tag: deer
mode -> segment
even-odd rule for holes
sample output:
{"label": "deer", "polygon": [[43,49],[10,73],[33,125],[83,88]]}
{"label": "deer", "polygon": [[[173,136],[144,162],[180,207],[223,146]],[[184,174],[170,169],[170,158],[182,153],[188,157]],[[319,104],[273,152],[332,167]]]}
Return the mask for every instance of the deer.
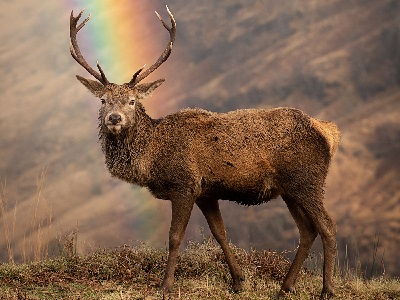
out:
{"label": "deer", "polygon": [[142,104],[166,79],[160,79],[146,83],[139,83],[163,64],[170,57],[176,34],[176,23],[172,12],[166,7],[172,25],[167,24],[156,11],[157,16],[169,34],[168,44],[156,62],[143,72],[144,66],[135,72],[131,80],[123,84],[116,84],[109,81],[98,62],[96,72],[84,58],[77,43],[77,34],[89,20],[91,15],[79,24],[83,10],[75,17],[72,10],[70,18],[70,52],[73,58],[97,80],[87,79],[78,75],[76,77],[93,95],[101,100],[99,112],[99,139],[107,168],[112,176],[132,184],[147,188],[156,198],[170,201],[172,217],[169,232],[168,255],[164,277],[160,286],[161,291],[168,292],[172,290],[180,246],[193,209],[196,204],[206,219],[212,234],[222,249],[232,278],[232,292],[243,291],[245,277],[230,247],[219,206],[219,200],[233,201],[242,205],[260,205],[280,196],[285,203],[299,230],[300,239],[297,252],[277,295],[280,298],[293,291],[296,280],[318,234],[322,238],[324,260],[323,265],[323,287],[319,299],[328,299],[334,295],[333,276],[336,248],[336,224],[324,206],[324,186],[329,166],[340,142],[340,131],[334,123],[313,118],[300,110],[290,107],[243,109],[222,113],[212,112],[198,108],[187,108],[158,119],[150,118]]}

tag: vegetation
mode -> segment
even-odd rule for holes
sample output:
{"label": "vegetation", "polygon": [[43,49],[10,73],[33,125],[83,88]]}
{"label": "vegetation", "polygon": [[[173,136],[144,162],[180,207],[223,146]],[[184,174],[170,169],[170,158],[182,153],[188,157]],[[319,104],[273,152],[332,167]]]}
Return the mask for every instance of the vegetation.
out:
{"label": "vegetation", "polygon": [[[164,295],[156,290],[162,279],[167,255],[166,250],[151,248],[143,244],[135,248],[126,246],[115,249],[102,249],[85,256],[80,256],[71,252],[71,248],[58,258],[24,264],[0,263],[0,299],[273,299],[278,291],[282,280],[290,264],[286,253],[281,253],[262,251],[248,251],[232,246],[237,257],[246,275],[245,290],[239,294],[230,293],[229,289],[231,278],[221,249],[212,239],[200,243],[189,243],[186,249],[181,254],[176,274],[176,282],[173,293]],[[396,279],[377,278],[369,280],[357,275],[349,269],[344,272],[336,272],[335,280],[337,299],[400,299],[400,281]],[[319,268],[303,269],[296,285],[297,291],[288,295],[286,299],[316,299],[319,295],[322,285]]]}
{"label": "vegetation", "polygon": [[[8,255],[8,263],[0,263],[0,299],[32,300],[41,299],[207,299],[273,299],[279,290],[282,281],[290,265],[289,252],[282,253],[253,250],[249,252],[231,245],[234,252],[246,276],[245,291],[239,294],[230,293],[231,277],[222,250],[213,239],[205,240],[201,243],[190,242],[181,254],[176,273],[176,283],[172,294],[164,295],[157,290],[163,276],[167,257],[167,249],[156,249],[143,244],[137,247],[124,246],[114,249],[100,249],[88,255],[79,255],[76,242],[77,231],[56,239],[58,257],[52,258],[49,252],[50,240],[50,227],[44,225],[52,223],[52,217],[42,193],[45,175],[44,171],[38,176],[36,196],[32,198],[32,211],[24,217],[29,219],[25,230],[26,243],[22,244],[23,256],[16,259],[14,249],[16,245],[14,233],[17,222],[17,206],[10,207],[10,201],[5,184],[1,186],[0,201],[0,215],[3,221]],[[337,262],[335,280],[337,299],[400,299],[400,281],[396,279],[387,279],[382,276],[371,280],[366,278],[360,264],[354,271],[348,266],[349,259],[345,259],[342,263]],[[321,259],[317,256],[311,256],[306,263],[307,267],[303,269],[296,286],[297,292],[288,295],[287,299],[317,299],[322,286],[321,267]],[[38,208],[44,206],[44,216],[38,217]],[[14,263],[23,260],[23,264]]]}
{"label": "vegetation", "polygon": [[[343,141],[327,178],[326,203],[328,210],[332,211],[338,225],[339,256],[343,261],[346,246],[354,267],[358,256],[365,272],[370,275],[375,236],[380,238],[376,258],[384,258],[386,274],[400,276],[400,207],[399,202],[400,180],[400,55],[400,0],[263,1],[253,0],[203,1],[174,0],[169,7],[177,13],[180,53],[170,57],[172,64],[161,70],[168,81],[145,105],[151,116],[158,117],[180,108],[197,107],[222,112],[238,108],[292,106],[338,123],[343,133]],[[92,100],[83,88],[77,87],[75,76],[77,69],[68,53],[67,37],[68,10],[86,7],[87,14],[100,1],[67,1],[46,1],[28,1],[2,1],[1,6],[6,13],[0,19],[3,23],[1,60],[2,66],[0,124],[0,183],[6,179],[10,203],[8,214],[11,244],[16,261],[27,260],[46,255],[45,249],[34,243],[38,230],[30,232],[31,218],[25,217],[36,208],[28,203],[36,191],[35,178],[44,165],[48,167],[45,192],[54,222],[51,229],[55,236],[68,232],[79,222],[81,240],[112,247],[134,239],[160,246],[155,242],[166,239],[170,213],[167,202],[153,200],[146,189],[134,189],[110,179],[97,143],[96,117],[92,116],[101,104]],[[283,201],[277,200],[261,206],[245,208],[221,202],[230,238],[236,245],[251,245],[260,249],[291,249],[298,236],[297,227]],[[157,42],[160,26],[153,10],[165,11],[165,1],[129,1],[141,9],[132,9],[129,25],[124,23],[105,25],[111,19],[97,12],[93,17],[105,26],[124,26],[142,35],[135,37],[142,42],[134,48],[144,55],[130,55],[151,63],[168,40]],[[118,78],[116,82],[124,82],[132,76],[112,68],[109,53],[98,53],[97,59]],[[8,260],[7,243],[4,237],[4,219],[0,217],[0,254],[2,262]],[[208,225],[202,216],[196,215],[189,224],[189,232]],[[113,1],[110,13],[115,15],[116,10],[126,12],[125,1]],[[118,244],[108,239],[100,239],[99,231],[106,237],[116,230],[121,238]],[[15,202],[19,202],[14,236],[12,230]],[[46,238],[48,218],[39,227]],[[45,209],[40,203],[37,221],[42,220]],[[126,61],[118,60],[122,71],[129,69]],[[116,218],[121,206],[126,210]],[[144,44],[152,47],[144,52]],[[144,24],[146,28],[142,31],[138,26]],[[98,47],[109,47],[106,42]]]}

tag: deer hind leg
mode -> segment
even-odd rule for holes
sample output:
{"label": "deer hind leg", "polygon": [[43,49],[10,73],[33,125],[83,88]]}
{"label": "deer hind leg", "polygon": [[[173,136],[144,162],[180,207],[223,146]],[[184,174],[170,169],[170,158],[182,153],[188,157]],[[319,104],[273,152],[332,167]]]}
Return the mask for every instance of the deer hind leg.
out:
{"label": "deer hind leg", "polygon": [[186,229],[193,207],[194,203],[190,200],[186,199],[180,200],[171,200],[172,208],[172,217],[170,229],[169,234],[169,251],[166,269],[164,277],[160,290],[171,291],[174,281],[174,274],[178,258],[179,250]]}
{"label": "deer hind leg", "polygon": [[334,267],[337,248],[336,241],[336,224],[325,209],[323,205],[323,192],[321,188],[321,192],[315,193],[315,196],[309,198],[302,202],[298,202],[299,205],[304,213],[311,221],[313,225],[321,237],[323,245],[324,256],[323,269],[323,288],[319,299],[329,299],[334,295],[333,282]]}
{"label": "deer hind leg", "polygon": [[295,282],[303,264],[308,255],[312,245],[315,240],[317,236],[317,232],[312,223],[310,219],[305,215],[301,209],[290,197],[282,195],[282,197],[286,204],[292,216],[295,221],[299,231],[300,237],[300,244],[298,250],[289,270],[285,278],[278,296],[284,296],[288,292],[292,292]]}
{"label": "deer hind leg", "polygon": [[217,241],[220,245],[223,251],[230,270],[233,282],[232,287],[233,292],[240,292],[243,288],[243,282],[245,278],[231,250],[227,239],[226,232],[222,217],[220,212],[218,200],[208,200],[204,199],[204,200],[196,202],[206,219],[213,235]]}

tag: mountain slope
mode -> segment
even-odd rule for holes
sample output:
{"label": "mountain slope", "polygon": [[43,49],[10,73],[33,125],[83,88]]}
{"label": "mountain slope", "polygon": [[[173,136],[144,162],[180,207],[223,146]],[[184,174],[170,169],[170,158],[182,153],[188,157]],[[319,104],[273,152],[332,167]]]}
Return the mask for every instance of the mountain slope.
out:
{"label": "mountain slope", "polygon": [[[387,274],[399,275],[400,219],[399,149],[400,145],[400,26],[398,19],[400,4],[394,0],[331,0],[322,2],[293,0],[242,1],[216,2],[209,0],[197,3],[177,0],[170,5],[178,24],[177,38],[171,57],[151,78],[166,77],[167,81],[145,105],[154,118],[188,106],[223,111],[247,107],[294,106],[316,117],[337,122],[342,132],[342,142],[332,164],[326,187],[326,205],[338,223],[338,238],[339,256],[343,259],[347,246],[348,256],[358,256],[369,274],[375,249],[377,259],[383,257]],[[70,8],[48,1],[43,4],[33,0],[30,4],[7,2],[0,19],[2,26],[0,52],[1,75],[0,126],[0,181],[6,184],[1,198],[10,202],[4,220],[12,225],[15,216],[14,244],[15,256],[21,258],[27,249],[26,232],[48,228],[50,210],[52,239],[78,229],[78,246],[82,252],[99,245],[105,246],[142,241],[159,246],[166,242],[170,219],[168,203],[153,199],[146,190],[135,188],[111,178],[105,169],[97,140],[97,103],[74,78],[76,73],[87,75],[71,58],[68,51],[68,16]],[[277,200],[259,207],[244,208],[231,203],[223,203],[222,207],[230,239],[240,246],[282,250],[295,248],[298,242],[297,229],[282,201]],[[159,36],[159,23],[149,20],[151,34],[138,44],[142,47],[161,50],[165,42],[153,39]],[[199,211],[195,209],[186,238],[198,238],[206,224]],[[44,168],[46,172],[42,194],[37,196],[36,178]],[[7,259],[6,239],[0,238],[0,257]],[[35,199],[40,199],[36,224],[31,216],[35,209]],[[164,11],[163,5],[148,3],[148,10]],[[0,235],[5,231],[4,222],[0,222]]]}

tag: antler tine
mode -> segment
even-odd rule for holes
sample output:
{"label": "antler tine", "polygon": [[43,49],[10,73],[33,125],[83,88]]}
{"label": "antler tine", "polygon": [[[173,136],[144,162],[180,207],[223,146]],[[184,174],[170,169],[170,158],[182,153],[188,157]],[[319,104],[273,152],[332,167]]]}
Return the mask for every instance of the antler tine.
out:
{"label": "antler tine", "polygon": [[101,77],[103,81],[100,82],[104,82],[106,83],[105,85],[109,83],[109,82],[106,77],[104,72],[101,67],[98,61],[97,62],[97,68],[99,69],[101,76]]}
{"label": "antler tine", "polygon": [[145,65],[144,66],[137,71],[136,71],[131,80],[131,81],[127,84],[133,87],[136,84],[136,80],[138,76],[142,71],[144,69]]}
{"label": "antler tine", "polygon": [[73,15],[73,11],[71,11],[70,20],[70,37],[71,41],[70,46],[70,52],[73,58],[93,76],[105,86],[109,83],[103,71],[98,62],[97,61],[97,66],[100,72],[100,74],[91,67],[86,61],[81,53],[77,40],[77,34],[82,27],[90,20],[91,14],[88,15],[88,16],[82,23],[78,25],[78,22],[84,12],[84,8],[75,18]]}
{"label": "antler tine", "polygon": [[[89,21],[91,17],[91,13],[90,12],[88,16],[77,28],[77,32]],[[76,22],[78,22],[78,21],[82,15],[85,9],[81,10],[81,11],[76,18]],[[73,11],[70,12],[73,14]]]}
{"label": "antler tine", "polygon": [[168,7],[167,5],[166,7],[167,11],[169,15],[171,22],[171,27],[168,26],[157,12],[155,12],[162,24],[168,31],[170,34],[170,40],[165,49],[161,55],[155,63],[151,66],[143,73],[139,75],[143,68],[136,72],[129,84],[131,85],[135,85],[145,78],[158,68],[161,64],[167,60],[171,53],[173,44],[175,40],[176,32],[176,23],[174,18],[171,12]]}

